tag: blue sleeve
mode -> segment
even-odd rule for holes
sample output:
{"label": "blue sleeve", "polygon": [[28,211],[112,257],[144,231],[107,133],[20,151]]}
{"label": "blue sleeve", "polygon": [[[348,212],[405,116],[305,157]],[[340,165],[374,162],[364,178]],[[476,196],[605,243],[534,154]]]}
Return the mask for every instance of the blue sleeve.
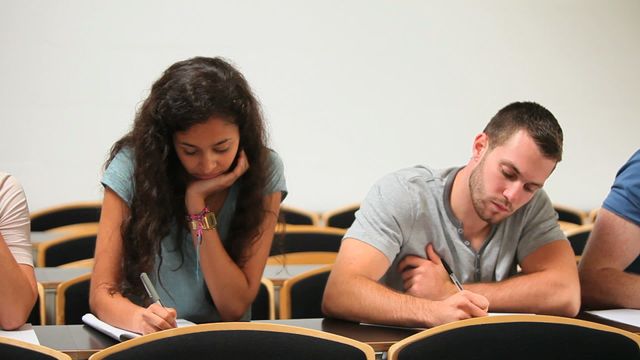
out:
{"label": "blue sleeve", "polygon": [[640,226],[640,150],[638,150],[618,172],[609,194],[603,203],[603,207],[612,212]]}
{"label": "blue sleeve", "polygon": [[269,150],[268,159],[269,164],[268,171],[265,188],[265,194],[269,194],[280,191],[282,195],[281,201],[285,199],[288,193],[284,173],[284,166],[282,161],[278,154],[274,150]]}
{"label": "blue sleeve", "polygon": [[124,200],[127,205],[131,205],[133,194],[134,182],[133,184],[134,167],[133,152],[129,149],[123,149],[116,154],[116,155],[108,166],[103,175],[101,182],[103,186],[108,187]]}

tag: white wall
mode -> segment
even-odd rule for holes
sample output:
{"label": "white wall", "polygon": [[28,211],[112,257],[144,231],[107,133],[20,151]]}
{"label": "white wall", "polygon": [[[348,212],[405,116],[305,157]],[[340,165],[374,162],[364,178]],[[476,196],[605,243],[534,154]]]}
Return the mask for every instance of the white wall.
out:
{"label": "white wall", "polygon": [[587,209],[600,205],[618,168],[640,145],[640,100],[640,2],[636,0],[426,1],[192,1],[0,0],[0,169],[15,174],[24,184],[32,210],[62,202],[99,199],[101,166],[112,143],[128,130],[136,110],[152,83],[172,62],[198,55],[227,57],[241,69],[261,100],[270,125],[272,145],[284,158],[290,195],[286,203],[319,212],[361,200],[372,183],[386,172],[420,163],[441,167],[466,163],[473,138],[498,109],[515,100],[534,100],[552,110],[565,130],[565,158],[546,185],[553,201]]}

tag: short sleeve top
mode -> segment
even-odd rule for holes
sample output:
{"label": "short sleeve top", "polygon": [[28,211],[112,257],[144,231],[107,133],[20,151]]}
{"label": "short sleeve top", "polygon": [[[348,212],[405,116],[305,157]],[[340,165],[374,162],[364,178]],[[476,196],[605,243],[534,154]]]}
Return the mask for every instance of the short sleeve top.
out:
{"label": "short sleeve top", "polygon": [[[197,255],[191,238],[191,234],[175,224],[171,228],[169,235],[161,241],[162,262],[156,257],[156,266],[159,271],[159,279],[155,276],[156,272],[149,274],[165,306],[176,308],[178,317],[199,323],[220,321],[220,317],[197,264]],[[133,196],[134,185],[133,180],[134,166],[133,153],[131,149],[125,148],[114,157],[105,171],[102,181],[103,185],[110,188],[130,206]],[[277,192],[282,192],[282,199],[286,198],[287,192],[283,163],[277,153],[269,150],[267,182],[264,191],[265,195]],[[240,186],[236,183],[232,186],[222,207],[216,215],[218,224],[217,230],[222,241],[226,241],[231,221],[234,215]],[[250,320],[250,310],[243,316],[243,320]],[[175,237],[182,237],[182,241],[175,241]],[[181,244],[181,249],[177,249],[174,244]],[[136,298],[131,300],[137,303]]]}
{"label": "short sleeve top", "polygon": [[16,179],[12,175],[0,172],[0,233],[17,263],[21,264],[25,264],[33,266],[33,258],[30,237],[30,219],[27,201],[22,187]]}

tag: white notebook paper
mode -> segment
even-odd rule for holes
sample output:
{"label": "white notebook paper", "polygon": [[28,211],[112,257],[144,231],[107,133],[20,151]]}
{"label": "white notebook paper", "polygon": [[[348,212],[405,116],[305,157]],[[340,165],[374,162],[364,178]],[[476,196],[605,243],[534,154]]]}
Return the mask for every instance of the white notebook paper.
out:
{"label": "white notebook paper", "polygon": [[[111,325],[99,319],[94,315],[90,313],[86,313],[82,318],[83,322],[89,326],[111,337],[116,340],[121,341],[129,340],[130,339],[141,336],[141,334],[122,329]],[[196,324],[192,322],[184,319],[177,319],[177,326],[180,327],[195,325]]]}
{"label": "white notebook paper", "polygon": [[606,319],[630,325],[637,327],[640,327],[640,310],[634,309],[611,309],[607,310],[599,310],[585,311],[588,313]]}
{"label": "white notebook paper", "polygon": [[8,331],[4,330],[0,330],[0,336],[14,339],[19,340],[38,345],[40,344],[36,334],[30,323],[28,323],[23,325],[19,328],[15,330]]}

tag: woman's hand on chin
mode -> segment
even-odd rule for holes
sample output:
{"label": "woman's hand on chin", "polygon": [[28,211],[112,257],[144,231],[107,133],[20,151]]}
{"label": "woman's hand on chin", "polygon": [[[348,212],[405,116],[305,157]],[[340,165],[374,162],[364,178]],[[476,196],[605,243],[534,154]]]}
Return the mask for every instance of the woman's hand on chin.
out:
{"label": "woman's hand on chin", "polygon": [[194,180],[188,184],[185,196],[185,204],[189,213],[197,213],[205,207],[206,203],[206,198],[219,192],[229,188],[249,169],[249,164],[244,150],[241,150],[239,154],[237,164],[233,169],[211,179],[199,180]]}

